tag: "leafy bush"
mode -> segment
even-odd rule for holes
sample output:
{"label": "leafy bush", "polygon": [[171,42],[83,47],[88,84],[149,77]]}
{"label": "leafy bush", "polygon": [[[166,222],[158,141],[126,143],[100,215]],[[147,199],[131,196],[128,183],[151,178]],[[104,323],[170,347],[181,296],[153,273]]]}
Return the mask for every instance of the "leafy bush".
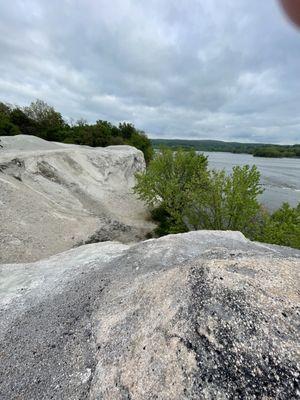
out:
{"label": "leafy bush", "polygon": [[193,229],[246,230],[250,228],[252,220],[260,208],[257,197],[262,191],[259,183],[260,175],[255,166],[251,168],[247,166],[234,168],[231,176],[226,176],[225,172],[208,171],[206,157],[193,151],[180,150],[174,153],[170,150],[164,149],[156,155],[150,163],[146,172],[137,175],[137,183],[134,190],[150,207],[158,207],[164,223],[164,232],[168,226],[169,232],[182,232]]}
{"label": "leafy bush", "polygon": [[257,214],[260,208],[257,198],[262,192],[260,181],[260,174],[255,166],[251,168],[247,165],[242,167],[238,166],[234,167],[230,176],[226,175],[224,171],[210,171],[209,176],[208,185],[204,190],[197,186],[194,191],[192,187],[190,191],[189,208],[189,222],[193,229],[239,230],[245,233],[251,231],[253,224],[255,223],[254,218]]}
{"label": "leafy bush", "polygon": [[165,234],[183,232],[202,229],[217,230],[239,230],[251,239],[282,245],[300,248],[300,204],[294,209],[285,203],[278,211],[270,215],[258,202],[258,195],[263,192],[260,183],[260,174],[256,167],[242,166],[235,166],[230,175],[226,175],[224,171],[208,171],[207,166],[207,157],[192,151],[179,150],[173,153],[170,149],[164,149],[157,153],[144,173],[137,174],[137,182],[134,189],[138,196],[152,208],[152,218],[159,223],[156,234],[160,236]]}
{"label": "leafy bush", "polygon": [[1,135],[4,136],[13,136],[20,133],[20,131],[18,127],[9,120],[9,118],[4,115],[1,115],[0,113],[0,132],[4,133]]}
{"label": "leafy bush", "polygon": [[188,199],[190,192],[190,188],[197,184],[206,187],[208,178],[207,163],[207,159],[204,155],[199,155],[194,151],[186,151],[180,150],[174,154],[171,149],[162,149],[160,153],[157,153],[148,166],[146,173],[137,174],[137,183],[134,190],[147,204],[153,208],[158,207],[164,211],[164,217],[168,216],[169,233],[181,232],[189,230],[185,220],[187,213]]}
{"label": "leafy bush", "polygon": [[293,208],[287,203],[283,203],[282,207],[270,215],[265,214],[265,220],[262,228],[260,232],[256,234],[255,239],[263,242],[292,247],[300,249],[300,202],[297,207]]}

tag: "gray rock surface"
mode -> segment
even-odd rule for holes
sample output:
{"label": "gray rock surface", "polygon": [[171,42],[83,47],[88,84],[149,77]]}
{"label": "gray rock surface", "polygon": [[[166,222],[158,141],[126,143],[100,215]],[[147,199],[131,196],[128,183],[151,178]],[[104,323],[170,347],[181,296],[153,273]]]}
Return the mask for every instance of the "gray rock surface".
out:
{"label": "gray rock surface", "polygon": [[134,195],[132,191],[135,173],[146,168],[142,152],[130,146],[114,146],[103,148],[96,148],[48,142],[36,137],[19,135],[0,139],[0,262],[29,262],[53,255],[83,243],[90,243],[96,240],[115,240],[126,242],[141,240],[154,227],[143,204]]}
{"label": "gray rock surface", "polygon": [[299,283],[300,251],[251,242],[238,232],[199,231],[165,237],[129,245],[110,242],[86,245],[35,263],[2,265],[0,269],[0,349],[0,399],[32,399],[150,400],[199,399],[283,399],[290,400],[299,398]]}

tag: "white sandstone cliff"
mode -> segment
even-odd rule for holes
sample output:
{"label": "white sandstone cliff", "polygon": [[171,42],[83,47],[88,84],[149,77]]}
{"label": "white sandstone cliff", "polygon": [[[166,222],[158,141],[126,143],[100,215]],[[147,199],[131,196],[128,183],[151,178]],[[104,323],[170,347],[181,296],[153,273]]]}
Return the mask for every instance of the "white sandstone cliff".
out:
{"label": "white sandstone cliff", "polygon": [[33,136],[18,135],[13,137],[0,137],[0,262],[24,262],[37,260],[71,248],[79,244],[97,241],[118,240],[126,243],[142,239],[154,227],[149,221],[145,207],[132,192],[135,173],[146,168],[142,152],[130,146],[112,146],[104,148],[96,148],[48,142]]}

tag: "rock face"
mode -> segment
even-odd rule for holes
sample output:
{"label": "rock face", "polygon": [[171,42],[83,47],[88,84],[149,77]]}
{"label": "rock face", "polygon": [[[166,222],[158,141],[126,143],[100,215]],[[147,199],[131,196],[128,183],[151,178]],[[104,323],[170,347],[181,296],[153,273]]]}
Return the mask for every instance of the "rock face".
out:
{"label": "rock face", "polygon": [[130,146],[113,146],[105,148],[96,148],[48,142],[33,136],[18,135],[13,137],[0,137],[0,262],[31,262],[67,250],[79,244],[96,241],[117,240],[124,242],[136,241],[144,238],[147,233],[153,229],[153,225],[147,221],[148,216],[143,204],[136,199],[132,192],[135,173],[145,168],[143,153]]}
{"label": "rock face", "polygon": [[93,399],[116,400],[253,399],[299,399],[299,281],[300,251],[250,242],[241,233],[227,232],[199,231],[150,240],[133,245],[120,244],[111,242],[86,245],[32,264],[1,265],[0,338],[1,344],[0,381],[0,398],[4,400],[20,399]]}

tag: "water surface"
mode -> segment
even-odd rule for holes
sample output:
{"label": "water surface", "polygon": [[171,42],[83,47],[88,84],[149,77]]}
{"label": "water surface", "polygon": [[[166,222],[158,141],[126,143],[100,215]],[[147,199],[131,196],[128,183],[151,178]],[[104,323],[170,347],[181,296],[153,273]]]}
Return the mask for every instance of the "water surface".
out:
{"label": "water surface", "polygon": [[270,210],[273,210],[279,208],[283,202],[288,202],[290,205],[295,206],[300,202],[300,159],[288,158],[263,158],[245,154],[237,154],[217,152],[204,152],[205,155],[208,156],[209,166],[215,169],[224,169],[229,173],[234,165],[243,165],[247,164],[251,166],[256,164],[261,174],[261,182],[265,191],[260,197],[260,201]]}

